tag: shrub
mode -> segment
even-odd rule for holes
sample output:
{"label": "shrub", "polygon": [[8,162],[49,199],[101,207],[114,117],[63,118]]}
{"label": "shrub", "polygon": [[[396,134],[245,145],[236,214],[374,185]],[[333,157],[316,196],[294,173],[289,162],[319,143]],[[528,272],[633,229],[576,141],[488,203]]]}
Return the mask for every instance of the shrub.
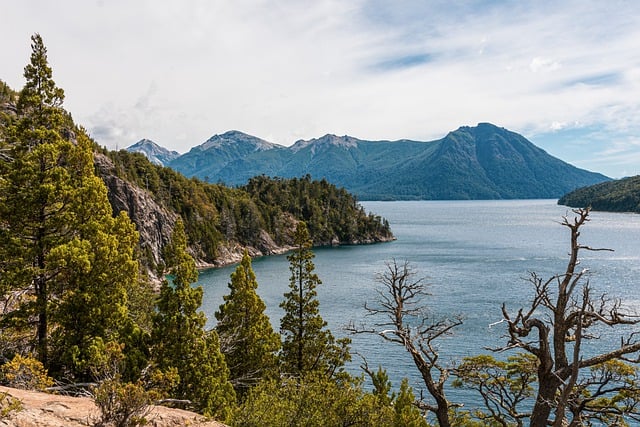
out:
{"label": "shrub", "polygon": [[2,383],[7,386],[20,389],[33,390],[43,390],[53,384],[53,379],[49,377],[46,370],[41,362],[31,357],[24,357],[17,354],[11,361],[3,365],[0,369],[0,375]]}

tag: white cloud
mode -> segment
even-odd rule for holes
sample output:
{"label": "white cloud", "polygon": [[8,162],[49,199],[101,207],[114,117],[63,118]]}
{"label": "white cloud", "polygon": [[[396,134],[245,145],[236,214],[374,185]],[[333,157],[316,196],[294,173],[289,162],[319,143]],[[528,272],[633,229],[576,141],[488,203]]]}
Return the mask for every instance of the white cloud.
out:
{"label": "white cloud", "polygon": [[[374,139],[432,139],[460,126],[487,120],[535,138],[549,132],[560,134],[581,127],[599,127],[622,141],[640,133],[640,52],[637,48],[640,31],[635,19],[640,13],[640,3],[620,1],[514,2],[474,1],[461,4],[433,1],[386,2],[375,0],[350,1],[240,0],[232,2],[199,0],[128,1],[28,0],[4,4],[0,39],[12,42],[3,49],[0,77],[19,88],[19,76],[29,56],[29,36],[38,30],[43,35],[54,71],[54,77],[67,93],[67,107],[78,121],[95,132],[101,144],[126,146],[145,136],[182,153],[215,133],[237,129],[284,144],[330,132]],[[597,139],[585,142],[583,156],[595,156],[613,143]],[[562,147],[545,147],[562,154]]]}
{"label": "white cloud", "polygon": [[538,57],[534,57],[529,66],[532,72],[536,73],[537,72],[550,72],[555,71],[562,67],[560,63],[548,58]]}

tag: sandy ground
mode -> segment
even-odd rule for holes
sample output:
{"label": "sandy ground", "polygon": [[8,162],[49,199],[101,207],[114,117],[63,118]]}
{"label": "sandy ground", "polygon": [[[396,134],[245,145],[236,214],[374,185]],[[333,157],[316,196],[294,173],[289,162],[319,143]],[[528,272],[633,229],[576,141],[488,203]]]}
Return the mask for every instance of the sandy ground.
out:
{"label": "sandy ground", "polygon": [[[0,392],[7,393],[21,401],[23,409],[18,412],[12,412],[6,417],[0,420],[0,426],[31,427],[68,427],[93,426],[98,419],[99,411],[91,399],[82,397],[74,397],[8,388],[0,386]],[[199,427],[224,427],[223,424],[212,421],[208,421],[201,416],[192,412],[158,406],[153,406],[149,415],[146,417],[148,421],[147,426],[160,427],[186,426]]]}

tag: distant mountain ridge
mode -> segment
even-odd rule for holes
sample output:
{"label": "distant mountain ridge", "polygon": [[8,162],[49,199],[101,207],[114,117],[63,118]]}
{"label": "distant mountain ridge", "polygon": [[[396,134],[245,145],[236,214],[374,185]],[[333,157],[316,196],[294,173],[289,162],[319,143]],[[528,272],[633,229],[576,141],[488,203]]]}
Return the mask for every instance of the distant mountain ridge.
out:
{"label": "distant mountain ridge", "polygon": [[236,131],[214,136],[185,154],[170,161],[166,165],[190,177],[194,176],[210,182],[223,182],[229,185],[243,185],[250,178],[259,175],[275,176],[287,178],[309,175],[316,179],[324,178],[335,185],[345,188],[362,200],[418,200],[557,198],[577,188],[609,180],[606,176],[577,168],[550,155],[520,135],[489,123],[481,123],[474,127],[463,126],[438,140],[426,142],[408,140],[386,141],[367,141],[348,136],[327,135],[314,139],[297,141],[290,147],[285,147]]}

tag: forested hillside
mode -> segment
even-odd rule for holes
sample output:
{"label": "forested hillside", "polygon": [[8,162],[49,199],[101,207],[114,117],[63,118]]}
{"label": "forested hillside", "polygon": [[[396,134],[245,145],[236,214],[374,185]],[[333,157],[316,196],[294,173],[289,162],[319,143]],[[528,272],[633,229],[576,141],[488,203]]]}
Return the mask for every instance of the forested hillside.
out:
{"label": "forested hillside", "polygon": [[635,176],[614,181],[606,182],[578,189],[567,194],[559,199],[558,204],[574,207],[590,207],[594,210],[616,212],[633,212],[640,213],[640,176]]}
{"label": "forested hillside", "polygon": [[[312,181],[309,177],[288,179],[272,179],[264,176],[254,178],[246,186],[239,188],[229,188],[223,185],[206,183],[197,179],[188,179],[171,169],[153,164],[143,155],[122,150],[114,152],[102,151],[114,164],[113,172],[122,179],[133,184],[148,193],[159,206],[180,217],[184,223],[193,254],[202,262],[217,265],[239,260],[242,255],[242,248],[248,247],[252,255],[264,255],[279,252],[290,247],[296,224],[300,219],[308,223],[314,245],[373,243],[394,239],[388,223],[382,218],[365,212],[348,192],[324,181]],[[133,221],[141,228],[149,212],[139,212],[137,207],[129,203],[127,210]],[[169,224],[157,224],[160,228],[165,227],[167,233],[171,232],[173,221],[169,220]],[[168,241],[168,233],[160,238]],[[113,193],[118,189],[108,185]],[[109,172],[102,177],[108,180]],[[143,247],[153,247],[142,242]]]}

